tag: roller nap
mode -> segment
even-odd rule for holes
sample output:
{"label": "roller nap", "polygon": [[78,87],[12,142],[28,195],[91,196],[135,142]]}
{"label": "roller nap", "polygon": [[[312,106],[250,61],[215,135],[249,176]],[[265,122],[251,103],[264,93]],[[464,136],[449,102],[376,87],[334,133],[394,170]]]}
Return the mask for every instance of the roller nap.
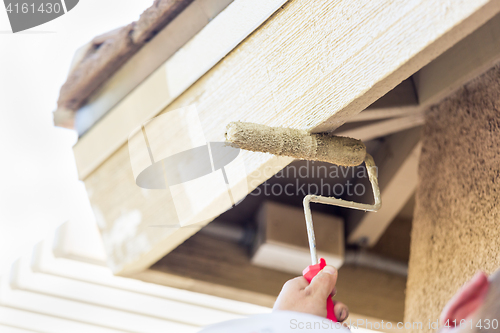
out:
{"label": "roller nap", "polygon": [[226,140],[239,148],[256,152],[265,152],[280,156],[286,156],[300,159],[321,161],[344,166],[356,166],[363,163],[366,153],[366,148],[362,141],[345,137],[334,136],[323,134],[311,134],[303,130],[287,128],[274,127],[246,122],[232,122],[228,124],[226,134]]}

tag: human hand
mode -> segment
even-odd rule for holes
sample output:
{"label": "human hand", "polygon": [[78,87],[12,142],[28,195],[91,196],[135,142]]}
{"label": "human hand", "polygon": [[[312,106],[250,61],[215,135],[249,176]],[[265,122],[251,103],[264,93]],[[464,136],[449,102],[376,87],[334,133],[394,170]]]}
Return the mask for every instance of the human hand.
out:
{"label": "human hand", "polygon": [[[335,288],[338,272],[333,266],[327,266],[312,279],[310,285],[303,276],[298,277],[290,280],[285,283],[273,307],[273,311],[293,311],[310,314],[322,317],[327,317],[326,301],[328,297],[334,296],[336,292]],[[348,316],[348,308],[343,303],[335,302],[334,311],[335,315],[339,322],[346,320]]]}

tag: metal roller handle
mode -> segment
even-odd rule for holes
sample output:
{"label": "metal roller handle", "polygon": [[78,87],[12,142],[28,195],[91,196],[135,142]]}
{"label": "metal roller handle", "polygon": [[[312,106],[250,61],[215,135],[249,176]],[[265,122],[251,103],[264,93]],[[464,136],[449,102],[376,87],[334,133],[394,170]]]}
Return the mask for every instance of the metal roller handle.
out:
{"label": "metal roller handle", "polygon": [[339,199],[332,197],[327,197],[316,195],[308,195],[304,197],[303,202],[310,250],[311,256],[312,265],[318,264],[318,260],[314,230],[313,226],[312,215],[310,207],[310,203],[319,203],[367,211],[377,211],[381,206],[381,198],[376,171],[376,165],[371,155],[366,154],[364,161],[367,169],[370,182],[373,190],[374,202],[372,205]]}

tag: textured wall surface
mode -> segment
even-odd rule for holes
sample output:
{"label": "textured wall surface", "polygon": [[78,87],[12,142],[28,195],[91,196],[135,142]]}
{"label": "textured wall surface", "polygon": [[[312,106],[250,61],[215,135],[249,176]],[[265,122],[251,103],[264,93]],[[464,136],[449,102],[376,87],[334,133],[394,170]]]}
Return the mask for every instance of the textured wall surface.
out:
{"label": "textured wall surface", "polygon": [[500,266],[500,94],[500,66],[496,66],[469,83],[444,101],[430,109],[424,128],[422,153],[419,168],[419,186],[417,192],[415,214],[413,224],[409,272],[406,301],[405,321],[424,321],[424,332],[429,319],[436,321],[442,309],[451,296],[479,269],[491,273]]}

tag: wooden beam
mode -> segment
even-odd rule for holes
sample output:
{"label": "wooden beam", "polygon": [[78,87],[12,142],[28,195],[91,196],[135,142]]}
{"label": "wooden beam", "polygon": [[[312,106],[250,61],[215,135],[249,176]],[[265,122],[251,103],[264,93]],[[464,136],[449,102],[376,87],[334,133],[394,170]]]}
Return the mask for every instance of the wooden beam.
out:
{"label": "wooden beam", "polygon": [[[421,106],[417,106],[414,110],[406,110],[399,108],[394,111],[373,109],[374,115],[369,117],[368,109],[353,119],[366,120],[372,119],[379,116],[404,114],[414,112],[419,112],[430,105],[438,102],[449,95],[469,81],[487,70],[500,60],[500,45],[496,42],[500,36],[500,15],[496,15],[485,24],[416,73],[414,79]],[[351,234],[349,241],[354,243],[365,237],[370,240],[369,246],[374,246],[383,231],[383,226],[391,222],[412,189],[417,186],[414,180],[405,185],[413,185],[400,192],[391,194],[387,193],[385,202],[390,202],[391,211],[385,209],[385,204],[381,214],[373,215],[367,215],[363,227],[359,225],[355,233]],[[415,165],[411,168],[415,169]]]}
{"label": "wooden beam", "polygon": [[452,93],[469,81],[474,78],[485,72],[500,60],[500,45],[498,41],[500,38],[500,15],[496,15],[485,24],[448,50],[415,74],[414,79],[420,103],[425,107],[438,102]]}
{"label": "wooden beam", "polygon": [[[132,130],[158,113],[164,107],[164,113],[189,105],[195,105],[207,140],[223,142],[226,124],[231,121],[249,121],[274,126],[285,126],[317,132],[331,131],[368,106],[486,21],[500,10],[500,2],[490,0],[448,2],[440,0],[403,2],[377,2],[365,0],[353,4],[349,1],[317,1],[293,0],[278,11],[248,38],[193,85],[189,68],[198,64],[190,60],[183,62],[180,53],[176,60],[185,71],[176,71],[172,66],[166,73],[163,69],[155,73],[121,103],[122,113],[113,111],[100,121],[75,147],[75,156],[84,179],[106,244],[108,260],[115,273],[125,275],[143,270],[180,244],[198,230],[194,228],[152,228],[148,225],[168,224],[175,220],[172,200],[168,193],[150,190],[142,190],[136,186],[129,163],[128,148],[124,143]],[[279,171],[293,159],[281,159],[265,154],[242,152],[241,156],[248,174],[262,182],[273,175],[263,172],[268,169]],[[216,204],[223,193],[213,193],[213,207],[217,207],[221,213],[230,207]],[[236,183],[247,182],[248,177],[241,177]],[[212,47],[213,39],[205,44]]]}
{"label": "wooden beam", "polygon": [[369,121],[377,120],[396,117],[409,116],[422,111],[421,107],[418,103],[418,98],[416,94],[414,83],[412,78],[410,77],[399,84],[393,89],[372,104],[362,112],[347,120],[346,123]]}
{"label": "wooden beam", "polygon": [[79,135],[83,135],[100,119],[151,74],[215,18],[232,0],[213,1],[209,0],[195,0],[151,40],[147,43],[122,66],[97,90],[92,94],[87,102],[76,112],[75,127]]}
{"label": "wooden beam", "polygon": [[[287,0],[236,0],[209,23],[187,43],[171,56],[168,52],[156,50],[156,43],[138,54],[131,64],[123,66],[123,71],[117,73],[117,78],[111,80],[89,105],[84,107],[84,114],[87,108],[95,108],[98,114],[106,112],[117,102],[121,101],[81,138],[74,147],[75,157],[80,179],[84,179],[120,147],[127,141],[128,137],[137,126],[154,117],[214,66],[248,36],[283,4]],[[124,96],[130,88],[129,84],[119,82],[131,80],[133,85],[140,79],[144,79],[140,72],[136,74],[135,64],[151,57],[156,58],[165,53],[168,59],[158,67],[154,67],[154,72],[128,95]],[[160,34],[160,40],[171,38],[172,32],[166,31]],[[173,45],[179,47],[184,38]],[[175,31],[181,20],[172,27]],[[139,74],[139,78],[131,77]],[[156,64],[161,59],[155,59]]]}
{"label": "wooden beam", "polygon": [[381,189],[382,203],[380,210],[375,213],[364,214],[356,213],[351,213],[352,221],[361,218],[354,231],[349,234],[348,242],[373,247],[378,241],[386,229],[401,210],[416,190],[418,177],[417,172],[421,146],[418,142],[420,136],[419,129],[404,133],[400,133],[389,138],[379,155],[386,154],[385,158],[380,158],[383,164],[379,166],[379,177]]}
{"label": "wooden beam", "polygon": [[387,93],[370,105],[366,110],[367,111],[383,109],[418,106],[418,99],[412,77],[410,77],[400,83],[395,87]]}
{"label": "wooden beam", "polygon": [[423,112],[423,107],[416,105],[418,106],[406,106],[386,108],[376,109],[371,109],[369,108],[363,111],[352,118],[346,121],[346,123],[350,123],[370,121],[380,120],[389,118],[393,118],[409,116],[417,114]]}
{"label": "wooden beam", "polygon": [[376,122],[344,130],[341,127],[338,131],[334,131],[335,135],[351,137],[364,141],[368,141],[403,131],[423,125],[425,121],[425,116],[423,112],[418,112],[405,117],[395,117],[397,118]]}

